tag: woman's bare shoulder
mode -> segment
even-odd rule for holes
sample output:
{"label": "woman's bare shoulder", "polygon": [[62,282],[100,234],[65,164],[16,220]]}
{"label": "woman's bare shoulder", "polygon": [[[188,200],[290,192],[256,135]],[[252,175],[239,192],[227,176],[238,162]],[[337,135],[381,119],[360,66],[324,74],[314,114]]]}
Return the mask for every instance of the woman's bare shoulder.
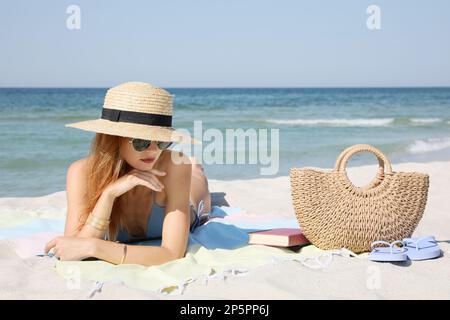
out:
{"label": "woman's bare shoulder", "polygon": [[190,165],[192,164],[191,158],[185,154],[181,152],[172,150],[168,149],[170,150],[164,150],[161,154],[160,156],[162,161],[160,162],[158,170],[159,169],[163,171],[166,170],[170,170],[176,167],[181,164],[185,164]]}
{"label": "woman's bare shoulder", "polygon": [[78,176],[79,178],[84,177],[87,175],[88,167],[88,163],[91,157],[89,156],[76,160],[70,164],[70,165],[68,169],[68,175],[74,176]]}

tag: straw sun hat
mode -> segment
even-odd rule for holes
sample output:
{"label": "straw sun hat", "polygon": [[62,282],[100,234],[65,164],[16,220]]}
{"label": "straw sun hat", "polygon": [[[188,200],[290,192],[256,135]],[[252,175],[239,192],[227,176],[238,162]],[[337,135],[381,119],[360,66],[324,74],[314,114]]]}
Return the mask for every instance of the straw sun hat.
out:
{"label": "straw sun hat", "polygon": [[196,144],[200,142],[181,132],[175,130],[172,126],[172,106],[173,102],[172,95],[165,90],[143,82],[127,82],[111,88],[106,93],[102,110],[101,118],[73,123],[67,124],[65,126],[89,131],[126,137],[169,142],[189,143]]}

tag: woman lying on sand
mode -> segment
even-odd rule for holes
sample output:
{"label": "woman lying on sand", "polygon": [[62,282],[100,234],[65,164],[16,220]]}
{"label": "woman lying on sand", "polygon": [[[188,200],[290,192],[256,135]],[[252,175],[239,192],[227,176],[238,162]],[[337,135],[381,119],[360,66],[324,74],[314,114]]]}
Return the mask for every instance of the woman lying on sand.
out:
{"label": "woman lying on sand", "polygon": [[[90,155],[71,164],[67,173],[67,214],[64,236],[54,238],[45,245],[46,254],[53,249],[53,254],[61,260],[81,260],[92,257],[116,264],[124,263],[144,265],[148,266],[161,264],[184,257],[187,249],[189,232],[206,221],[211,210],[211,197],[208,188],[208,182],[201,165],[193,158],[167,148],[174,142],[197,143],[197,141],[171,128],[172,112],[172,97],[167,91],[144,83],[131,82],[109,89],[104,100],[101,119],[84,121],[65,126],[96,132],[92,143]],[[128,242],[161,237],[161,246],[126,245]]]}

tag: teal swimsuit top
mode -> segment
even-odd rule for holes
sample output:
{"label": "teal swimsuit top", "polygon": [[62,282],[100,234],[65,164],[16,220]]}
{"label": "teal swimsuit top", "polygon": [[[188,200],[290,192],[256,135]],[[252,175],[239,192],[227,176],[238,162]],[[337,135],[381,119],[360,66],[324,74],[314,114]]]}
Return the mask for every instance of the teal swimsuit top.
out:
{"label": "teal swimsuit top", "polygon": [[[154,239],[159,239],[162,237],[162,233],[163,223],[165,215],[165,206],[158,205],[155,201],[154,192],[153,195],[153,206],[152,204],[150,219],[148,219],[147,228],[147,233],[145,237],[137,236],[132,235],[127,232],[126,229],[121,227],[118,232],[116,239],[116,241],[121,242],[131,242],[143,240]],[[192,231],[200,224],[200,220],[197,211],[195,215],[196,217],[195,221],[189,230]],[[105,234],[105,240],[108,240],[108,231]],[[195,212],[194,206],[190,202],[190,206]]]}

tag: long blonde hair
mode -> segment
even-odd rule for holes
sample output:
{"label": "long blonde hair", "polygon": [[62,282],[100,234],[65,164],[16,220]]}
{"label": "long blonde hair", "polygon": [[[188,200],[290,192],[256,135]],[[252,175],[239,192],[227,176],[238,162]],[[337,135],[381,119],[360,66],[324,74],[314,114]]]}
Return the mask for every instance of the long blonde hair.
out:
{"label": "long blonde hair", "polygon": [[[80,216],[78,231],[83,227],[85,222],[89,215],[93,210],[100,197],[107,186],[128,172],[131,167],[119,155],[121,137],[107,134],[97,133],[92,141],[87,165],[88,169],[87,200]],[[115,199],[112,209],[108,231],[108,240],[115,241],[120,227],[124,227],[128,229],[123,221],[120,207],[122,195]]]}

